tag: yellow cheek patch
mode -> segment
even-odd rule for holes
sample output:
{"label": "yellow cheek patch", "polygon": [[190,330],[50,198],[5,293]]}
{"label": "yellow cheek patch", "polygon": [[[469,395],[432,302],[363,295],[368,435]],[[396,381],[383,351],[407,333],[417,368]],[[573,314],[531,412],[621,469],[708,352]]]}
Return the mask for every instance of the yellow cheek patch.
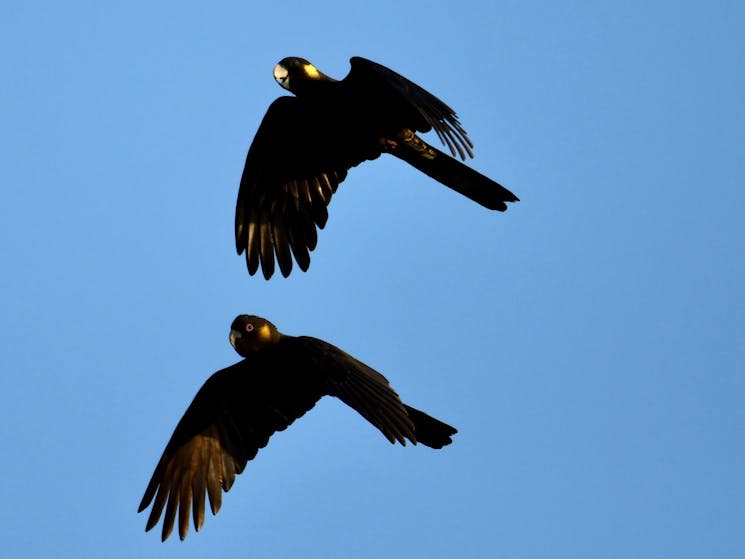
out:
{"label": "yellow cheek patch", "polygon": [[305,64],[303,68],[306,75],[311,78],[318,78],[320,74],[318,70],[311,64]]}
{"label": "yellow cheek patch", "polygon": [[271,328],[265,324],[259,328],[257,332],[257,338],[261,341],[265,343],[272,341],[272,333]]}

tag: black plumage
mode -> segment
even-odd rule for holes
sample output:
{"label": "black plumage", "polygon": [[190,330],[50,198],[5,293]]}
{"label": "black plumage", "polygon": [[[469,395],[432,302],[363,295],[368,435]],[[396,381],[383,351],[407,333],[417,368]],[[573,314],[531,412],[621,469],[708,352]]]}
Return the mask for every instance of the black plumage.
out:
{"label": "black plumage", "polygon": [[242,315],[235,319],[231,327],[230,341],[243,360],[212,375],[201,388],[179,422],[156,467],[139,507],[140,512],[153,504],[145,529],[152,530],[165,510],[162,531],[162,541],[169,536],[177,521],[180,538],[184,539],[188,531],[190,512],[197,531],[204,523],[205,493],[213,514],[217,513],[221,505],[221,492],[230,490],[235,478],[268,442],[273,433],[283,430],[308,411],[325,395],[336,396],[355,410],[381,431],[390,442],[405,445],[407,440],[438,449],[451,443],[456,429],[403,403],[384,376],[336,347],[320,339],[303,336],[297,337],[281,334],[273,324],[261,317]]}
{"label": "black plumage", "polygon": [[[290,57],[282,60],[274,69],[275,80],[296,96],[279,98],[270,105],[248,152],[238,194],[235,224],[236,247],[239,254],[245,252],[249,274],[254,275],[260,267],[266,280],[273,275],[276,261],[283,276],[290,275],[294,259],[304,272],[310,265],[310,253],[317,244],[317,228],[324,228],[328,217],[327,208],[332,196],[350,168],[385,153],[398,157],[434,179],[489,209],[503,211],[507,209],[506,202],[516,202],[518,198],[506,188],[455,159],[473,156],[472,143],[450,107],[422,88],[388,68],[360,57],[352,57],[349,75],[339,81],[328,77],[303,58]],[[429,145],[415,133],[434,130],[453,157]]]}

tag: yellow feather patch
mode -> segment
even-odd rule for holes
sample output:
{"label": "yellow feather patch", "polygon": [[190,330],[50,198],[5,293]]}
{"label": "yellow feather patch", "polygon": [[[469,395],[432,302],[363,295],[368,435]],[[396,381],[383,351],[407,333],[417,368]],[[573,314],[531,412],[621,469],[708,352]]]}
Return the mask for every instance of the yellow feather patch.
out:
{"label": "yellow feather patch", "polygon": [[267,343],[272,341],[272,331],[269,325],[265,324],[258,329],[256,337],[262,342]]}
{"label": "yellow feather patch", "polygon": [[318,78],[320,74],[318,70],[311,64],[305,64],[303,68],[307,76],[311,78]]}

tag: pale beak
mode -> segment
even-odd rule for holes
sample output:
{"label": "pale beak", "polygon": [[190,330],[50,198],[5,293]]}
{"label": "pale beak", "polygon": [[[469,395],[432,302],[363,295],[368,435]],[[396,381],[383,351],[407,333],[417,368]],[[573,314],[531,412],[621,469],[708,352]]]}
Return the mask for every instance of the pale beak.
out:
{"label": "pale beak", "polygon": [[289,80],[288,76],[289,72],[285,67],[278,63],[274,68],[273,73],[275,79],[279,84],[281,86],[286,89],[289,89]]}
{"label": "pale beak", "polygon": [[235,348],[236,340],[240,339],[242,336],[241,332],[237,330],[233,329],[232,328],[229,335],[229,339],[231,346]]}

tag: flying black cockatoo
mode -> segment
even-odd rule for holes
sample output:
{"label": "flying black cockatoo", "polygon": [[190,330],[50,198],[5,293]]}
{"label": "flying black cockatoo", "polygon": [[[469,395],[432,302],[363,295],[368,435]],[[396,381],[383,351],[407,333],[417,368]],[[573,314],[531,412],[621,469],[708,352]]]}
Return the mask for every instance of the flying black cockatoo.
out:
{"label": "flying black cockatoo", "polygon": [[283,335],[271,322],[256,316],[240,315],[231,324],[230,341],[243,360],[212,375],[201,388],[177,425],[156,467],[139,506],[140,512],[153,504],[145,530],[153,529],[165,510],[161,536],[164,541],[171,533],[177,518],[180,538],[185,539],[189,526],[190,512],[197,531],[203,526],[206,494],[213,514],[217,513],[221,505],[222,492],[230,490],[235,478],[268,442],[273,433],[283,430],[308,411],[325,395],[335,396],[354,409],[378,429],[392,443],[406,444],[406,440],[437,449],[450,444],[456,429],[402,402],[384,376],[335,346],[314,337]]}
{"label": "flying black cockatoo", "polygon": [[[295,97],[281,96],[271,104],[248,151],[238,193],[235,222],[236,249],[240,255],[245,251],[249,274],[254,275],[260,267],[266,280],[274,274],[276,260],[283,276],[287,277],[292,269],[293,257],[304,272],[310,265],[309,253],[317,244],[317,228],[324,228],[328,217],[327,208],[332,196],[350,168],[386,153],[396,156],[448,187],[492,210],[506,211],[506,202],[515,202],[519,199],[506,188],[455,159],[456,154],[462,159],[473,156],[472,143],[450,107],[416,84],[384,66],[360,57],[351,58],[351,70],[343,80],[336,80],[324,74],[304,58],[287,57],[274,67],[274,78]],[[431,146],[416,134],[433,130],[449,149],[452,157]]]}

